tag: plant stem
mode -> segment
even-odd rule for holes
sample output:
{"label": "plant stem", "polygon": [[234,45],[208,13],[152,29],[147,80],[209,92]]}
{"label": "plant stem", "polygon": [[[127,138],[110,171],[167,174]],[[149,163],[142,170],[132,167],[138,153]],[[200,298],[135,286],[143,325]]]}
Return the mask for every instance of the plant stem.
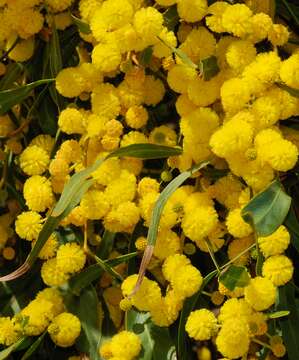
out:
{"label": "plant stem", "polygon": [[252,341],[262,346],[271,350],[271,346],[268,344],[263,342],[258,339],[254,338],[252,338]]}
{"label": "plant stem", "polygon": [[217,271],[219,275],[221,271],[216,259],[215,256],[214,252],[211,246],[211,244],[209,240],[210,239],[205,239],[206,245],[207,247],[212,260],[217,270]]}
{"label": "plant stem", "polygon": [[235,257],[231,260],[229,261],[225,264],[220,267],[220,270],[222,270],[237,260],[246,253],[252,249],[257,245],[255,243],[253,244],[249,247],[240,253]]}

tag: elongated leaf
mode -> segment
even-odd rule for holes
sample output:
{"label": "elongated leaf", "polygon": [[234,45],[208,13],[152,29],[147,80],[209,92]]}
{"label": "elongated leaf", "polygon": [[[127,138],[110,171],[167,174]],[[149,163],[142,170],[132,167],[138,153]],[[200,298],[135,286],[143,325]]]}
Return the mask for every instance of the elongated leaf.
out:
{"label": "elongated leaf", "polygon": [[179,323],[178,327],[177,344],[178,359],[185,360],[189,360],[189,355],[187,354],[186,337],[185,325],[190,314],[194,309],[202,292],[207,285],[217,274],[217,270],[210,273],[204,278],[203,283],[200,290],[195,294],[191,297],[186,299],[184,302],[183,308],[181,311]]}
{"label": "elongated leaf", "polygon": [[180,19],[178,14],[177,7],[176,5],[170,7],[164,12],[163,16],[164,20],[164,25],[169,29],[167,30],[173,31],[179,22]]}
{"label": "elongated leaf", "polygon": [[278,288],[279,297],[278,298],[278,303],[276,309],[279,311],[286,309],[290,311],[290,316],[282,318],[279,321],[285,346],[286,346],[288,358],[290,360],[297,360],[299,352],[298,329],[299,319],[297,305],[296,307],[294,288],[290,283]]}
{"label": "elongated leaf", "polygon": [[291,207],[285,220],[284,224],[287,228],[290,234],[291,238],[291,242],[297,251],[298,253],[299,251],[299,222],[296,215],[295,211],[293,207]]}
{"label": "elongated leaf", "polygon": [[72,293],[76,295],[80,295],[81,291],[88,286],[92,284],[92,282],[98,279],[104,272],[104,270],[96,264],[93,264],[76,275],[72,277],[70,281],[69,282],[69,286]]}
{"label": "elongated leaf", "polygon": [[210,163],[207,161],[205,161],[193,167],[189,170],[184,172],[179,175],[169,183],[161,193],[154,207],[150,222],[147,240],[148,245],[154,246],[156,241],[157,234],[160,221],[164,207],[170,197],[178,187],[182,185],[192,174],[208,165]]}
{"label": "elongated leaf", "polygon": [[26,360],[30,358],[39,347],[42,343],[44,338],[47,333],[45,331],[43,334],[39,336],[37,340],[32,344],[22,357],[21,360]]}
{"label": "elongated leaf", "polygon": [[290,311],[286,310],[282,311],[278,311],[271,313],[267,314],[268,318],[272,319],[276,319],[284,317],[289,315],[290,313]]}
{"label": "elongated leaf", "polygon": [[84,289],[79,297],[72,296],[71,298],[67,300],[67,309],[74,314],[80,319],[82,329],[79,337],[76,342],[76,347],[82,352],[88,354],[90,360],[100,360],[98,349],[101,338],[100,318],[98,313],[99,305],[97,294],[95,290],[92,286],[88,286],[90,287]]}
{"label": "elongated leaf", "polygon": [[242,266],[238,266],[232,265],[224,272],[220,275],[219,280],[225,287],[231,291],[232,291],[237,287],[244,287],[248,285],[250,281],[250,276],[248,272],[247,271],[246,267]]}
{"label": "elongated leaf", "polygon": [[116,150],[109,154],[107,158],[114,157],[131,157],[145,159],[157,159],[166,158],[170,156],[176,156],[182,154],[182,149],[178,147],[171,147],[153,144],[133,144],[128,146],[120,148]]}
{"label": "elongated leaf", "polygon": [[5,75],[1,78],[0,85],[0,90],[6,90],[10,88],[13,84],[20,76],[24,70],[24,66],[20,63],[12,63],[7,66],[7,67]]}
{"label": "elongated leaf", "polygon": [[297,89],[292,88],[284,84],[280,83],[278,84],[277,84],[280,88],[286,91],[291,95],[295,97],[299,97],[299,90]]}
{"label": "elongated leaf", "polygon": [[245,221],[252,225],[259,236],[267,236],[273,233],[284,221],[290,208],[291,203],[291,199],[284,191],[281,184],[278,180],[275,180],[262,192],[256,195],[242,210],[242,216]]}
{"label": "elongated leaf", "polygon": [[145,67],[149,65],[152,59],[153,51],[153,47],[151,46],[149,46],[140,53],[139,60],[140,64]]}
{"label": "elongated leaf", "polygon": [[0,115],[2,115],[8,111],[11,107],[22,102],[25,99],[31,94],[32,90],[41,85],[50,83],[54,81],[53,79],[43,79],[29,84],[18,87],[18,88],[0,91]]}
{"label": "elongated leaf", "polygon": [[127,311],[126,322],[126,329],[129,331],[137,332],[137,333],[141,340],[143,349],[138,358],[140,360],[160,360],[164,359],[171,360],[175,360],[176,356],[175,347],[170,337],[168,328],[164,328],[154,325],[150,319],[149,313],[141,313],[134,310]]}
{"label": "elongated leaf", "polygon": [[95,256],[94,257],[97,263],[103,270],[111,275],[115,280],[122,281],[123,279],[121,275],[115,270],[114,271],[113,267],[108,264],[108,263],[101,259]]}
{"label": "elongated leaf", "polygon": [[96,253],[97,256],[104,260],[106,260],[111,252],[113,248],[115,238],[116,234],[111,232],[107,230],[106,229],[102,237],[102,240]]}
{"label": "elongated leaf", "polygon": [[132,252],[134,253],[130,253],[123,255],[119,256],[115,258],[108,260],[104,261],[110,266],[114,266],[113,267],[123,263],[127,262],[131,259],[137,256],[138,253],[136,252]]}
{"label": "elongated leaf", "polygon": [[50,40],[49,62],[51,75],[54,79],[63,67],[62,61],[61,50],[58,33],[55,25],[55,21],[53,21],[52,31],[52,35],[50,39]]}
{"label": "elongated leaf", "polygon": [[5,349],[0,352],[0,360],[4,360],[8,358],[11,353],[18,349],[26,340],[26,338],[21,338],[15,343],[11,345]]}
{"label": "elongated leaf", "polygon": [[91,30],[89,24],[80,19],[72,14],[71,15],[72,19],[74,23],[78,28],[81,33],[86,34],[90,34],[91,32]]}

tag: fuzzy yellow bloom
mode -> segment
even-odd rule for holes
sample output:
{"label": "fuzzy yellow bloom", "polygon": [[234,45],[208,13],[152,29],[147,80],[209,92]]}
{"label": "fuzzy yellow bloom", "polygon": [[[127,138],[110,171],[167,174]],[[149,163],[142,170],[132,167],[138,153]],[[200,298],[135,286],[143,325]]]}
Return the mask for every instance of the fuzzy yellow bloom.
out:
{"label": "fuzzy yellow bloom", "polygon": [[50,336],[54,343],[61,347],[69,347],[73,345],[80,334],[81,330],[81,324],[79,319],[74,315],[70,313],[64,312],[54,318],[52,322],[48,328],[48,332]]}
{"label": "fuzzy yellow bloom", "polygon": [[146,109],[142,106],[131,106],[126,113],[126,122],[130,127],[134,129],[138,129],[146,125],[146,124],[148,120],[148,113]]}
{"label": "fuzzy yellow bloom", "polygon": [[259,237],[258,240],[259,247],[264,256],[267,257],[281,254],[286,250],[290,243],[290,235],[286,227],[282,225],[275,231],[275,232],[268,236],[264,237]]}
{"label": "fuzzy yellow bloom", "polygon": [[286,60],[282,62],[280,70],[280,77],[283,82],[287,85],[293,88],[299,89],[299,54],[295,54],[291,56]]}
{"label": "fuzzy yellow bloom", "polygon": [[57,252],[57,257],[56,259],[57,267],[61,269],[63,272],[70,273],[78,272],[79,271],[84,267],[86,259],[86,256],[82,247],[79,245],[75,243],[68,243],[60,246]]}
{"label": "fuzzy yellow bloom", "polygon": [[[47,260],[55,256],[58,246],[58,242],[57,238],[55,234],[52,234],[48,239],[40,251],[38,256],[40,259]],[[33,240],[32,243],[32,247],[35,246],[36,242],[36,240]]]}
{"label": "fuzzy yellow bloom", "polygon": [[251,32],[251,26],[250,19],[252,15],[252,11],[244,4],[236,4],[226,8],[223,14],[222,19],[222,26],[226,31],[231,33],[235,36],[240,37],[244,37]]}
{"label": "fuzzy yellow bloom", "polygon": [[249,285],[245,287],[245,300],[251,305],[254,310],[258,311],[262,311],[267,309],[272,306],[275,302],[276,296],[276,288],[273,284],[269,279],[258,276],[252,279],[251,278]]}
{"label": "fuzzy yellow bloom", "polygon": [[82,113],[78,110],[74,108],[67,108],[60,113],[58,120],[58,124],[61,130],[66,133],[69,134],[83,134],[85,131],[85,119]]}
{"label": "fuzzy yellow bloom", "polygon": [[157,180],[147,177],[143,177],[139,182],[137,187],[137,191],[139,196],[142,197],[148,193],[152,192],[157,193],[159,192],[159,188],[160,186]]}
{"label": "fuzzy yellow bloom", "polygon": [[49,286],[59,286],[63,284],[68,280],[70,276],[60,268],[57,265],[57,260],[56,258],[52,258],[43,263],[41,270],[41,276],[45,284]]}
{"label": "fuzzy yellow bloom", "polygon": [[268,34],[268,38],[273,45],[277,46],[281,46],[287,43],[290,34],[288,30],[284,25],[280,24],[274,24],[270,29]]}
{"label": "fuzzy yellow bloom", "polygon": [[100,71],[104,72],[108,72],[116,70],[119,65],[121,61],[121,55],[119,50],[115,45],[111,44],[106,44],[100,43],[94,47],[92,54],[92,61],[93,63]]}
{"label": "fuzzy yellow bloom", "polygon": [[[232,260],[238,256],[239,254],[243,252],[251,246],[254,242],[254,237],[252,236],[247,236],[245,237],[239,238],[234,240],[229,244],[228,249],[228,256],[230,260]],[[247,252],[243,254],[244,255],[238,257],[238,259],[234,261],[234,264],[239,265],[245,265],[247,264],[250,257],[250,253],[248,250]]]}
{"label": "fuzzy yellow bloom", "polygon": [[217,324],[217,320],[214,314],[210,311],[206,309],[202,309],[191,312],[187,320],[186,325],[186,330],[189,336],[199,341],[208,340],[216,333],[218,329]]}
{"label": "fuzzy yellow bloom", "polygon": [[146,75],[145,80],[143,85],[144,87],[144,103],[149,106],[153,105],[157,105],[163,98],[165,94],[165,88],[162,81],[159,79],[151,75]]}
{"label": "fuzzy yellow bloom", "polygon": [[188,83],[196,77],[196,70],[191,67],[184,64],[176,64],[168,71],[167,76],[167,81],[171,89],[179,93],[186,93],[188,89]]}
{"label": "fuzzy yellow bloom", "polygon": [[281,286],[285,284],[290,281],[293,275],[294,269],[292,262],[289,258],[284,255],[274,255],[265,260],[263,264],[262,272],[264,277],[271,280],[275,286]]}
{"label": "fuzzy yellow bloom", "polygon": [[134,18],[133,24],[136,31],[138,35],[142,38],[146,45],[153,45],[157,40],[157,36],[161,33],[163,24],[163,16],[159,11],[154,8],[149,6],[150,7],[140,9],[135,13]]}
{"label": "fuzzy yellow bloom", "polygon": [[22,153],[19,158],[21,170],[22,169],[26,175],[39,175],[43,174],[46,170],[50,161],[50,158],[47,152],[43,149],[42,148],[35,145],[31,145],[26,148]]}
{"label": "fuzzy yellow bloom", "polygon": [[249,331],[247,323],[241,319],[235,318],[226,321],[223,325],[217,336],[216,341],[217,348],[220,353],[230,359],[236,359],[246,354],[249,348],[249,342],[250,344],[249,335]]}
{"label": "fuzzy yellow bloom", "polygon": [[181,19],[182,19],[187,22],[197,22],[201,20],[205,15],[207,11],[208,6],[207,5],[207,1],[205,0],[178,0],[178,13]]}
{"label": "fuzzy yellow bloom", "polygon": [[234,236],[240,238],[250,235],[253,231],[250,225],[244,221],[241,215],[241,209],[236,208],[238,209],[231,210],[228,215],[226,221],[226,225],[229,233]]}
{"label": "fuzzy yellow bloom", "polygon": [[45,0],[46,5],[48,5],[54,13],[55,12],[60,12],[66,10],[72,4],[73,0]]}
{"label": "fuzzy yellow bloom", "polygon": [[57,289],[53,288],[45,288],[45,289],[39,292],[38,293],[36,297],[37,300],[43,299],[51,302],[53,306],[52,310],[54,315],[55,316],[56,316],[64,311],[64,306],[63,299],[60,293]]}
{"label": "fuzzy yellow bloom", "polygon": [[109,204],[108,199],[104,192],[103,192],[99,190],[88,190],[84,195],[81,201],[80,206],[82,210],[83,215],[87,218],[93,220],[100,219],[104,217],[108,212],[110,207]]}
{"label": "fuzzy yellow bloom", "polygon": [[111,341],[104,343],[102,347],[99,350],[101,355],[106,359],[117,359],[132,360],[137,357],[141,350],[141,340],[137,335],[132,332],[126,331],[122,331],[112,337]]}
{"label": "fuzzy yellow bloom", "polygon": [[133,200],[135,196],[136,190],[136,177],[130,173],[126,170],[122,170],[119,178],[115,179],[109,183],[104,192],[105,196],[105,200],[112,206],[117,206],[124,202]]}
{"label": "fuzzy yellow bloom", "polygon": [[206,24],[211,31],[219,33],[226,31],[222,24],[222,16],[225,11],[230,5],[227,3],[223,1],[216,1],[215,3],[211,4],[208,8],[207,12],[209,16],[206,17]]}
{"label": "fuzzy yellow bloom", "polygon": [[138,222],[140,217],[139,212],[139,208],[132,202],[128,201],[120,204],[116,208],[112,210],[105,216],[104,221],[104,228],[112,232],[126,232],[131,233],[134,229],[135,226]]}
{"label": "fuzzy yellow bloom", "polygon": [[120,102],[116,90],[113,85],[108,83],[104,83],[99,85],[94,88],[92,94],[91,98],[92,110],[96,115],[102,116],[109,119],[112,119],[118,116],[120,111]]}
{"label": "fuzzy yellow bloom", "polygon": [[15,229],[17,234],[22,238],[30,241],[36,239],[42,227],[42,217],[36,212],[32,211],[28,211],[20,214],[17,218],[15,225]]}
{"label": "fuzzy yellow bloom", "polygon": [[256,50],[254,46],[250,41],[244,40],[237,40],[233,42],[229,45],[229,46],[226,53],[226,60],[230,67],[236,71],[238,73],[239,73],[249,64],[255,59],[256,54]]}
{"label": "fuzzy yellow bloom", "polygon": [[14,324],[13,320],[8,317],[0,317],[0,344],[3,345],[8,346],[16,342],[18,339],[20,335],[17,330],[16,326]]}
{"label": "fuzzy yellow bloom", "polygon": [[[250,100],[251,94],[251,90],[248,82],[243,79],[237,78],[232,78],[223,83],[221,90],[221,98],[224,109],[227,112],[234,114],[243,109],[247,104]],[[233,95],[238,92],[238,96],[237,98]]]}
{"label": "fuzzy yellow bloom", "polygon": [[236,317],[242,319],[243,321],[247,321],[249,317],[252,313],[252,309],[248,303],[242,298],[242,299],[233,298],[225,301],[225,303],[221,306],[219,315],[218,316],[218,320],[220,323],[224,323],[230,320],[232,320],[236,318]]}
{"label": "fuzzy yellow bloom", "polygon": [[54,199],[50,181],[46,178],[38,175],[34,175],[26,180],[23,190],[24,197],[27,205],[30,210],[34,211],[43,212],[53,204]]}

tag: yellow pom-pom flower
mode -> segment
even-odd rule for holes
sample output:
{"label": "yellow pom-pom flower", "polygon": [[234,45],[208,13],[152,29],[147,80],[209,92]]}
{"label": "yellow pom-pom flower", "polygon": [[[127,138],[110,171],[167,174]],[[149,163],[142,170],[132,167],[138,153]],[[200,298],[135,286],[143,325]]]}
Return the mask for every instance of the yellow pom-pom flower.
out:
{"label": "yellow pom-pom flower", "polygon": [[191,312],[187,320],[186,325],[186,331],[190,337],[200,341],[208,340],[216,333],[218,329],[217,324],[217,320],[214,314],[210,311],[206,309],[202,309]]}
{"label": "yellow pom-pom flower", "polygon": [[172,279],[172,286],[177,296],[184,299],[193,295],[198,291],[203,281],[200,271],[192,265],[185,265]]}
{"label": "yellow pom-pom flower", "polygon": [[57,260],[56,258],[57,266],[58,268],[67,273],[74,273],[79,271],[84,267],[86,259],[86,256],[81,246],[73,242],[72,243],[68,243],[60,246],[57,252]]}
{"label": "yellow pom-pom flower", "polygon": [[146,109],[142,106],[133,106],[128,109],[128,110],[126,114],[126,122],[130,127],[134,129],[138,129],[146,125],[146,124],[148,120],[148,113]]}
{"label": "yellow pom-pom flower", "polygon": [[48,328],[48,332],[51,338],[55,344],[61,347],[69,347],[73,345],[80,334],[81,330],[81,324],[79,319],[74,315],[70,313],[64,312],[54,318],[52,322]]}
{"label": "yellow pom-pom flower", "polygon": [[143,40],[146,46],[154,44],[157,40],[157,36],[161,33],[163,26],[163,17],[161,13],[153,7],[148,6],[150,7],[142,8],[135,13],[134,18],[133,24],[135,29],[137,33]]}
{"label": "yellow pom-pom flower", "polygon": [[254,46],[250,41],[244,40],[237,40],[233,42],[229,45],[229,46],[226,53],[226,58],[227,62],[232,69],[233,69],[238,73],[239,73],[249,64],[255,59],[256,54],[256,50]]}
{"label": "yellow pom-pom flower", "polygon": [[56,316],[64,311],[64,306],[63,299],[60,293],[57,289],[53,288],[45,288],[45,289],[39,292],[38,293],[36,297],[37,300],[43,299],[51,302],[53,306],[52,310],[54,315],[55,316]]}
{"label": "yellow pom-pom flower", "polygon": [[224,323],[228,321],[228,320],[232,320],[236,318],[236,317],[241,319],[245,321],[247,321],[248,317],[252,314],[252,310],[249,304],[242,298],[243,299],[231,298],[233,299],[228,299],[222,306],[220,309],[220,312],[218,316],[218,320],[220,323]]}
{"label": "yellow pom-pom flower", "polygon": [[273,24],[268,33],[268,38],[273,45],[276,46],[281,46],[287,43],[289,38],[290,33],[289,32],[286,26],[285,26],[281,24]]}
{"label": "yellow pom-pom flower", "polygon": [[251,26],[250,19],[252,15],[252,11],[244,4],[236,4],[227,8],[224,12],[222,18],[222,23],[223,27],[226,31],[231,33],[237,37],[245,37],[251,30]]}
{"label": "yellow pom-pom flower", "polygon": [[[251,94],[251,90],[248,82],[243,79],[235,78],[231,78],[225,82],[221,88],[221,98],[223,107],[226,112],[234,114],[243,109],[247,104],[250,100]],[[233,95],[238,92],[238,96],[237,98]]]}
{"label": "yellow pom-pom flower", "polygon": [[[40,259],[47,260],[55,256],[58,246],[58,241],[56,235],[52,234],[45,243],[40,251],[38,256]],[[33,240],[32,243],[32,247],[36,244],[36,240]]]}
{"label": "yellow pom-pom flower", "polygon": [[85,89],[85,81],[81,72],[79,68],[77,67],[70,67],[68,68],[62,69],[58,74],[56,78],[56,88],[59,93],[63,96],[65,97],[72,98],[80,95]]}
{"label": "yellow pom-pom flower", "polygon": [[20,214],[17,218],[15,225],[15,229],[18,236],[22,238],[30,241],[36,239],[38,239],[37,238],[42,227],[42,217],[36,212],[32,211],[28,211]]}
{"label": "yellow pom-pom flower", "polygon": [[44,283],[49,286],[59,286],[65,283],[69,279],[70,275],[62,270],[61,268],[57,266],[57,258],[52,258],[54,259],[50,259],[43,263],[41,270],[41,276],[42,278]]}
{"label": "yellow pom-pom flower", "polygon": [[286,227],[282,225],[275,231],[275,232],[268,236],[264,237],[259,237],[258,240],[259,247],[264,256],[267,257],[281,254],[286,250],[290,243],[290,235]]}
{"label": "yellow pom-pom flower", "polygon": [[93,64],[101,71],[104,72],[110,72],[116,70],[119,65],[121,61],[121,55],[119,49],[113,44],[108,44],[100,43],[94,47],[92,54],[92,60]]}
{"label": "yellow pom-pom flower", "polygon": [[3,345],[7,346],[11,345],[17,341],[20,335],[17,330],[17,329],[14,324],[14,321],[8,317],[0,317],[0,344]]}
{"label": "yellow pom-pom flower", "polygon": [[262,311],[267,309],[272,306],[275,302],[276,296],[276,288],[273,284],[269,279],[262,277],[258,276],[253,279],[251,279],[249,285],[245,287],[245,291],[244,292],[245,296],[245,300],[249,303],[254,310],[258,311]]}
{"label": "yellow pom-pom flower", "polygon": [[289,258],[284,255],[274,255],[265,260],[263,264],[262,273],[264,277],[271,280],[275,286],[280,286],[285,285],[289,281],[290,281],[293,275],[294,269],[292,262]]}
{"label": "yellow pom-pom flower", "polygon": [[126,232],[131,233],[134,229],[135,226],[139,220],[140,216],[139,213],[139,209],[134,202],[127,201],[120,204],[116,208],[112,210],[105,216],[104,221],[105,230],[106,229],[112,232]]}
{"label": "yellow pom-pom flower", "polygon": [[23,192],[26,203],[29,209],[34,211],[43,212],[53,204],[54,199],[50,181],[46,178],[38,175],[35,175],[26,180],[24,185]]}
{"label": "yellow pom-pom flower", "polygon": [[50,161],[50,158],[48,153],[43,149],[35,145],[31,145],[26,148],[22,153],[19,158],[20,164],[21,169],[23,170],[25,174],[32,176],[33,175],[42,175],[46,170]]}
{"label": "yellow pom-pom flower", "polygon": [[106,215],[110,208],[109,204],[107,200],[107,196],[102,191],[98,190],[89,190],[89,191],[85,193],[81,201],[80,206],[82,210],[83,215],[87,218],[93,220],[100,219]]}
{"label": "yellow pom-pom flower", "polygon": [[60,113],[58,120],[58,124],[61,130],[66,133],[69,134],[83,134],[85,131],[85,120],[83,114],[78,110],[74,108],[67,108]]}
{"label": "yellow pom-pom flower", "polygon": [[245,237],[251,234],[253,230],[252,229],[250,225],[244,221],[241,215],[241,209],[235,209],[230,211],[227,217],[226,222],[227,228],[229,233],[234,236],[240,238]]}
{"label": "yellow pom-pom flower", "polygon": [[197,22],[201,20],[206,14],[208,8],[207,1],[205,0],[178,0],[177,5],[178,3],[178,13],[181,19],[182,19],[187,22]]}
{"label": "yellow pom-pom flower", "polygon": [[282,62],[280,70],[280,77],[283,82],[290,87],[297,89],[299,89],[299,54],[295,54],[291,56],[286,60]]}
{"label": "yellow pom-pom flower", "polygon": [[54,13],[55,12],[60,12],[66,10],[72,4],[73,0],[45,0],[46,5],[48,5]]}

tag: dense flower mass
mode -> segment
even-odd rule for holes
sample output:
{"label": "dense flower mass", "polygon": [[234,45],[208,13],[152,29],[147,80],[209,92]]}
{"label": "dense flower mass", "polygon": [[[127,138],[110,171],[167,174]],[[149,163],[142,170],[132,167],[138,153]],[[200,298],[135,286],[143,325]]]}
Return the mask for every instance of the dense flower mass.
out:
{"label": "dense flower mass", "polygon": [[[226,359],[275,359],[284,357],[292,341],[288,332],[296,333],[295,289],[298,242],[298,214],[299,96],[299,55],[296,26],[291,19],[299,7],[288,3],[281,19],[279,4],[274,15],[269,1],[148,0],[0,0],[0,274],[5,282],[0,300],[0,346],[25,353],[20,358],[28,358],[27,347],[43,358],[45,350],[38,351],[39,345],[49,349],[51,358],[120,360],[155,359],[193,359],[196,353],[198,360]],[[8,280],[16,280],[11,288]],[[285,317],[282,323],[275,319]]]}

